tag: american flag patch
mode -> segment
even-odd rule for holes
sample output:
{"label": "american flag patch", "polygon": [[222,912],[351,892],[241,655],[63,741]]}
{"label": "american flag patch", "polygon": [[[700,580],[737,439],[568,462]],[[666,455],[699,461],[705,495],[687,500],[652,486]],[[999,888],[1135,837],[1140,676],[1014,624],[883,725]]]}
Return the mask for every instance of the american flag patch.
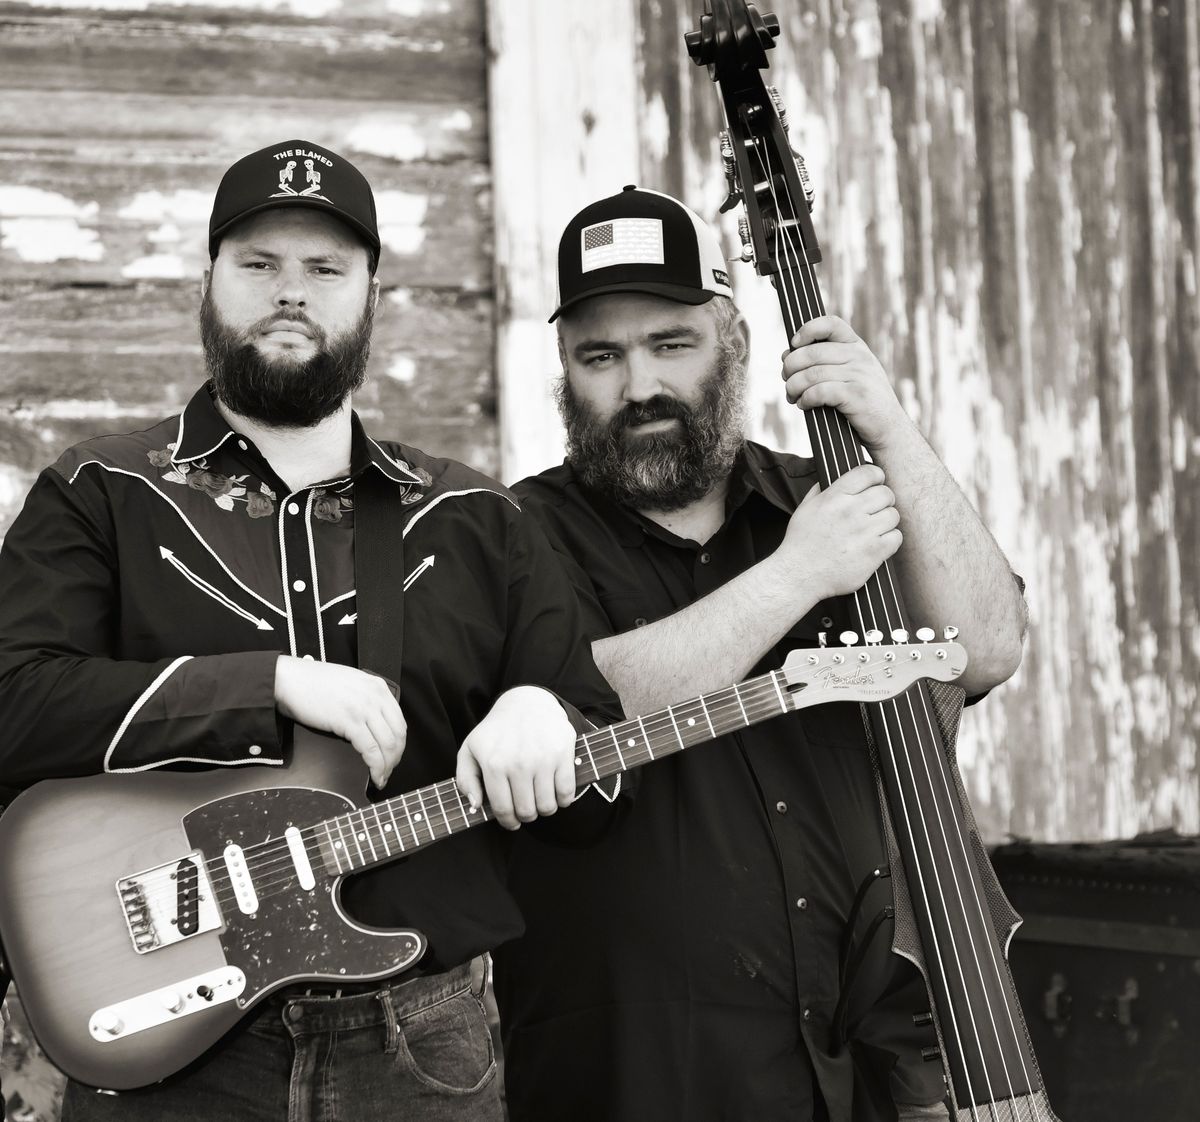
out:
{"label": "american flag patch", "polygon": [[581,272],[585,273],[597,269],[620,264],[661,264],[665,263],[662,220],[653,218],[622,218],[585,227],[581,232]]}

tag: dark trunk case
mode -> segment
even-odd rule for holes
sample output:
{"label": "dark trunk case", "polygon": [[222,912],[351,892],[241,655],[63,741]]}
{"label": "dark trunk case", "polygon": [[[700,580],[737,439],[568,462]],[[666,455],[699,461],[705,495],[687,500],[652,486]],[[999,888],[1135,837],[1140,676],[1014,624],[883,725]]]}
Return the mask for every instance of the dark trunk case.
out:
{"label": "dark trunk case", "polygon": [[995,849],[992,857],[1002,885],[1024,922],[1011,943],[1010,962],[1052,1107],[1063,1122],[1191,1122],[1200,1119],[1200,841],[1167,831],[1118,842],[1087,844],[1037,844],[1018,842]]}

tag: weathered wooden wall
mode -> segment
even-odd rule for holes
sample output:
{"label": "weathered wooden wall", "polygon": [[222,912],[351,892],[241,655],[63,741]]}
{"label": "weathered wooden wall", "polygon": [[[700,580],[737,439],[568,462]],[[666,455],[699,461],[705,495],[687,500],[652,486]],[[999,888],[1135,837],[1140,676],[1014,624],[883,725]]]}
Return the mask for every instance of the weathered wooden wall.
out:
{"label": "weathered wooden wall", "polygon": [[[1195,0],[764,0],[784,26],[771,66],[819,192],[814,218],[826,257],[820,273],[829,308],[850,319],[893,373],[903,398],[981,511],[1028,586],[1031,622],[1026,659],[1017,677],[970,714],[959,749],[984,831],[995,841],[1010,832],[1045,838],[1108,838],[1160,826],[1200,830],[1200,713],[1195,700],[1200,644],[1197,496],[1200,492],[1200,314],[1195,273],[1200,241],[1200,68]],[[594,70],[585,50],[532,48],[525,68],[560,76],[559,128],[544,140],[551,165],[599,169],[591,183],[567,182],[542,215],[542,263],[551,262],[558,230],[580,203],[621,187],[629,144],[639,155],[638,183],[674,192],[711,219],[724,195],[714,144],[720,108],[706,75],[685,59],[681,36],[696,25],[699,0],[610,0],[605,20],[637,28],[627,63],[615,62],[591,3],[563,0],[578,27],[594,27],[598,61]],[[774,294],[748,267],[734,265],[735,286],[754,331],[753,417],[756,436],[800,450],[807,445],[801,420],[779,394],[778,356],[784,345]],[[503,397],[533,411],[554,359],[544,335],[535,362],[502,368]],[[549,307],[553,284],[508,266],[500,254],[501,288],[517,288],[512,305]],[[637,120],[606,176],[603,146],[591,138],[627,109],[630,80]],[[504,444],[512,475],[541,466],[538,450]],[[500,92],[493,85],[493,130],[507,129]],[[607,80],[619,93],[613,107],[601,91]],[[738,247],[728,222],[728,255]]]}
{"label": "weathered wooden wall", "polygon": [[206,227],[212,192],[231,159],[277,140],[303,136],[341,151],[364,171],[376,189],[384,247],[381,270],[385,298],[375,337],[373,379],[359,400],[370,427],[495,470],[498,462],[492,363],[492,268],[483,0],[172,0],[69,0],[63,3],[0,4],[0,509],[0,534],[14,514],[33,472],[83,435],[140,424],[179,408],[203,375],[195,319],[198,277],[206,264]]}

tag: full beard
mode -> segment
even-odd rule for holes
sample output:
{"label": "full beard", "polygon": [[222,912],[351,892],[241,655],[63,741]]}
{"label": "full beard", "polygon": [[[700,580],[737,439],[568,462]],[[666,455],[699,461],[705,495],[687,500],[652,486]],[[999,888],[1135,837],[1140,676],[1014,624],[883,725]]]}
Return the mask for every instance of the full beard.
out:
{"label": "full beard", "polygon": [[[663,395],[627,405],[606,422],[573,392],[565,375],[558,389],[559,405],[567,432],[567,458],[583,483],[619,504],[638,510],[668,512],[682,509],[708,494],[730,472],[743,440],[745,366],[728,350],[722,348],[710,373],[700,382],[700,400],[693,406]],[[639,435],[630,432],[632,426],[673,417],[680,423],[673,430]]]}
{"label": "full beard", "polygon": [[[360,388],[365,379],[373,320],[373,307],[369,299],[356,326],[331,338],[300,311],[266,317],[247,329],[235,329],[222,322],[211,300],[211,288],[203,296],[200,312],[200,331],[207,371],[218,399],[233,412],[276,428],[308,428],[339,411],[349,394]],[[277,320],[304,323],[316,346],[316,352],[305,360],[264,356],[251,340]]]}

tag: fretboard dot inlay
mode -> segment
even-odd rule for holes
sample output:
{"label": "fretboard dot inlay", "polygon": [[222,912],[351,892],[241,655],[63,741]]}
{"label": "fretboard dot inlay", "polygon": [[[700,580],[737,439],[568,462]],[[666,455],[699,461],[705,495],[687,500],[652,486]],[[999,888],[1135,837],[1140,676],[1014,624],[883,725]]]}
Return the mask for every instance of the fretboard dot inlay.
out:
{"label": "fretboard dot inlay", "polygon": [[417,813],[413,815],[413,820],[417,822],[421,822],[423,817],[421,813]]}
{"label": "fretboard dot inlay", "polygon": [[686,722],[688,726],[694,726],[696,722],[694,718],[688,718],[687,722]]}
{"label": "fretboard dot inlay", "polygon": [[636,743],[635,739],[631,738],[627,742],[627,747],[633,748]]}

